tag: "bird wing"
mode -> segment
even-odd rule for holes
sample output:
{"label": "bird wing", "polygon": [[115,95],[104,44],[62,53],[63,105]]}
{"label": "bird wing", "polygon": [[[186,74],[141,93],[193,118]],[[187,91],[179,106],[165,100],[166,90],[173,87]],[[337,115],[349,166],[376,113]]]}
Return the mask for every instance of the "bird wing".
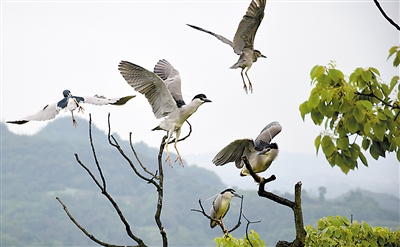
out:
{"label": "bird wing", "polygon": [[7,121],[7,123],[20,124],[24,124],[30,121],[43,121],[53,119],[59,113],[62,108],[58,107],[57,104],[58,103],[52,103],[54,104],[47,105],[40,111],[36,113],[25,117],[19,120],[13,121]]}
{"label": "bird wing", "polygon": [[126,102],[135,97],[134,95],[132,96],[127,96],[119,98],[108,98],[104,96],[101,96],[96,94],[95,96],[90,96],[82,97],[83,99],[82,103],[87,103],[95,105],[105,105],[109,104],[116,105],[124,105]]}
{"label": "bird wing", "polygon": [[255,151],[254,146],[254,141],[251,139],[239,139],[232,142],[225,147],[213,158],[212,162],[217,166],[225,165],[227,163],[231,162],[235,162],[236,167],[241,169],[243,165],[241,157]]}
{"label": "bird wing", "polygon": [[258,136],[255,141],[255,149],[258,151],[260,151],[264,149],[278,133],[280,133],[282,129],[282,126],[276,121],[274,121],[265,126]]}
{"label": "bird wing", "polygon": [[210,34],[217,38],[219,40],[226,44],[231,45],[229,46],[233,47],[233,42],[230,40],[226,38],[221,35],[217,34],[207,30],[200,27],[194,26],[195,25],[186,24],[189,26],[193,28]]}
{"label": "bird wing", "polygon": [[243,48],[250,48],[253,50],[254,39],[258,28],[264,16],[264,11],[266,3],[266,0],[252,0],[245,15],[243,17],[239,25],[234,37],[233,42],[233,48],[235,53],[239,55],[242,53]]}
{"label": "bird wing", "polygon": [[121,74],[128,83],[130,85],[137,91],[145,95],[145,96],[152,107],[154,114],[156,118],[160,118],[166,116],[171,112],[177,110],[176,103],[172,96],[168,90],[167,87],[161,78],[152,72],[145,69],[135,64],[131,63],[127,61],[121,61],[119,65],[119,69]]}
{"label": "bird wing", "polygon": [[172,96],[176,102],[178,107],[180,107],[185,104],[185,103],[182,96],[181,87],[181,80],[179,72],[166,60],[162,59],[155,65],[154,69],[154,73],[160,77],[163,80]]}

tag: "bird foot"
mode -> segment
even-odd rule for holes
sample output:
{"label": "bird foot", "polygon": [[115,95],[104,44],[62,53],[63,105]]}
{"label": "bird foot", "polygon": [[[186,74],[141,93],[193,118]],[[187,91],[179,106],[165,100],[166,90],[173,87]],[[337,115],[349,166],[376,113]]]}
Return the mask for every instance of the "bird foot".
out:
{"label": "bird foot", "polygon": [[168,155],[165,161],[168,161],[170,167],[173,168],[173,166],[169,155]]}
{"label": "bird foot", "polygon": [[82,106],[78,104],[78,114],[80,112],[84,113],[85,110]]}
{"label": "bird foot", "polygon": [[74,127],[76,128],[78,126],[78,122],[74,119],[72,119]]}
{"label": "bird foot", "polygon": [[178,156],[175,161],[175,162],[179,161],[179,162],[182,166],[183,168],[184,166],[184,164],[181,157],[179,156]]}
{"label": "bird foot", "polygon": [[246,94],[248,94],[248,90],[246,84],[244,84],[243,89],[244,90]]}
{"label": "bird foot", "polygon": [[257,176],[259,179],[258,185],[259,184],[263,183],[264,178],[258,175]]}
{"label": "bird foot", "polygon": [[253,90],[252,85],[253,84],[249,83],[249,88],[251,93],[253,93]]}

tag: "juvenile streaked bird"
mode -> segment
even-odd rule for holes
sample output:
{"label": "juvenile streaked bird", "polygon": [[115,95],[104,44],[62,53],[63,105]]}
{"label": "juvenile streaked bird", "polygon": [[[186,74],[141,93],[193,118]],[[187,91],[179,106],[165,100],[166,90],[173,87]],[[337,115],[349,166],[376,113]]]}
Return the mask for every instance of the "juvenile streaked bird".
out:
{"label": "juvenile streaked bird", "polygon": [[[241,68],[241,75],[243,83],[243,89],[247,94],[249,89],[251,93],[253,90],[252,84],[249,77],[247,73],[251,67],[254,62],[260,57],[267,58],[260,51],[254,49],[254,39],[259,26],[264,16],[264,11],[266,3],[266,0],[252,0],[248,8],[246,13],[240,22],[234,37],[233,41],[226,38],[221,35],[214,33],[203,28],[188,24],[187,25],[198,30],[208,33],[214,36],[221,41],[231,46],[236,54],[240,55],[239,59],[234,65],[230,67],[232,69]],[[243,74],[243,71],[246,76],[248,80],[249,88],[248,90]]]}
{"label": "juvenile streaked bird", "polygon": [[123,105],[135,96],[127,96],[119,98],[107,98],[104,96],[99,96],[99,95],[83,97],[77,96],[73,96],[69,90],[64,90],[63,93],[64,98],[56,103],[46,105],[43,109],[36,113],[25,117],[19,120],[13,121],[7,121],[7,123],[20,124],[24,124],[30,121],[43,121],[47,120],[54,119],[59,112],[63,109],[71,112],[73,125],[76,127],[78,124],[74,117],[73,111],[77,109],[79,113],[80,112],[84,113],[84,109],[81,105],[81,103],[87,103],[95,105],[105,105],[109,104],[114,105]]}
{"label": "juvenile streaked bird", "polygon": [[223,224],[222,220],[225,216],[230,208],[230,204],[231,200],[233,197],[237,197],[241,198],[241,196],[236,193],[234,189],[229,188],[223,191],[217,195],[212,204],[210,213],[210,217],[214,219],[218,219],[219,221],[214,220],[210,219],[210,227],[213,228],[217,225],[221,224],[223,227],[223,229],[226,229],[224,225]]}
{"label": "juvenile streaked bird", "polygon": [[165,144],[165,148],[167,155],[167,160],[172,167],[168,148],[168,143],[175,131],[175,138],[174,147],[177,153],[177,159],[184,166],[181,156],[177,148],[177,144],[181,131],[182,124],[204,103],[211,102],[204,94],[199,94],[194,97],[190,103],[186,105],[183,99],[181,91],[181,80],[179,72],[166,60],[162,59],[154,66],[154,73],[128,61],[120,61],[119,68],[121,74],[128,83],[137,91],[141,93],[146,97],[152,108],[154,114],[157,119],[166,117],[160,124],[160,125],[151,130],[163,130],[167,131],[167,138]]}
{"label": "juvenile streaked bird", "polygon": [[268,124],[261,132],[254,142],[253,139],[239,139],[232,142],[221,150],[213,159],[212,162],[217,166],[221,166],[234,161],[237,168],[242,168],[240,175],[242,176],[246,176],[250,175],[241,158],[243,155],[247,157],[252,168],[255,173],[261,173],[268,169],[277,156],[279,151],[277,143],[271,143],[271,140],[282,130],[282,126],[277,122],[275,121]]}

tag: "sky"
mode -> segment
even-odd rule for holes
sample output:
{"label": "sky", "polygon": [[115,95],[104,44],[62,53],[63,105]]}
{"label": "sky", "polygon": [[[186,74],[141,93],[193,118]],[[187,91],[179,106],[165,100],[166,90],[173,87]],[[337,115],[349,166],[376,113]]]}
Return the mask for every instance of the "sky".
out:
{"label": "sky", "polygon": [[[17,120],[38,111],[48,104],[57,102],[62,99],[62,90],[69,89],[75,96],[91,96],[98,94],[113,97],[138,95],[124,106],[99,106],[85,105],[85,114],[74,114],[87,119],[90,112],[94,125],[107,132],[107,114],[111,113],[111,129],[123,139],[128,139],[131,131],[134,142],[142,141],[151,146],[158,147],[164,132],[150,130],[159,124],[160,120],[155,118],[145,97],[128,85],[118,71],[118,65],[121,60],[127,60],[152,71],[158,60],[166,59],[179,71],[182,79],[182,93],[187,104],[197,93],[203,93],[213,102],[202,105],[189,119],[194,129],[190,137],[177,145],[182,157],[218,151],[235,139],[256,138],[265,125],[273,121],[280,121],[283,131],[273,139],[284,152],[307,154],[315,154],[314,139],[323,128],[314,125],[309,116],[303,121],[298,110],[301,103],[308,99],[311,89],[309,72],[316,65],[326,65],[334,60],[338,68],[348,76],[358,67],[375,67],[380,71],[382,80],[387,82],[400,72],[387,59],[389,48],[399,44],[399,32],[385,20],[372,1],[267,1],[264,18],[255,37],[255,47],[268,57],[258,60],[248,72],[255,91],[251,94],[244,94],[239,69],[229,69],[238,59],[232,48],[208,34],[189,28],[186,24],[196,25],[232,39],[238,25],[251,1],[231,1],[1,1],[1,121]],[[30,122],[24,125],[7,125],[12,132],[20,134],[33,134],[45,126],[47,122]],[[399,1],[381,1],[381,5],[389,16],[399,24]],[[398,174],[398,161],[379,159],[380,163],[395,166]],[[78,118],[79,128],[88,128],[83,120]],[[70,117],[70,113],[61,112],[58,117]],[[181,136],[189,131],[185,125]],[[71,129],[59,131],[75,131],[71,121]]]}

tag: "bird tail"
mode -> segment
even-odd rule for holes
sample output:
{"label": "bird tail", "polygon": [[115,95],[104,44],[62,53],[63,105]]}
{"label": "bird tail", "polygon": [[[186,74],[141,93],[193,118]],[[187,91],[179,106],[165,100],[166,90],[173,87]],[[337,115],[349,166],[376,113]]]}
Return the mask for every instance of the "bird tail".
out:
{"label": "bird tail", "polygon": [[110,104],[115,105],[123,105],[131,99],[135,97],[135,95],[131,95],[133,96],[127,96],[120,98],[116,101]]}

